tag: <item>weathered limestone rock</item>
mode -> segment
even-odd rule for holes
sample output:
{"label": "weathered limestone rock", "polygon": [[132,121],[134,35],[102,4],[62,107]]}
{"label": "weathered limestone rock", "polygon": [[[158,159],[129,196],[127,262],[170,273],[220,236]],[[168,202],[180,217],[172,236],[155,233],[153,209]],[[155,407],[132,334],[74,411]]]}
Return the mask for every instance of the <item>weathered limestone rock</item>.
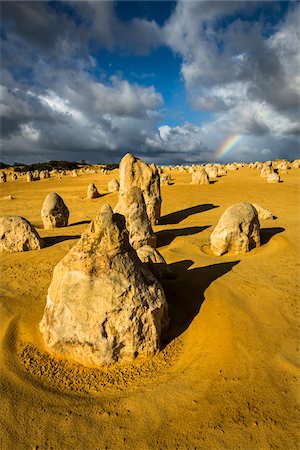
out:
{"label": "weathered limestone rock", "polygon": [[18,178],[17,175],[14,173],[12,173],[11,177],[12,181],[18,180],[16,179]]}
{"label": "weathered limestone rock", "polygon": [[212,167],[206,170],[206,171],[208,175],[209,179],[216,179],[218,176],[218,169],[216,167]]}
{"label": "weathered limestone rock", "polygon": [[74,177],[78,177],[78,174],[75,168],[74,170],[73,168],[72,173],[73,178]]}
{"label": "weathered limestone rock", "polygon": [[129,233],[129,241],[132,247],[137,250],[139,248],[145,245],[149,245],[156,248],[156,236],[153,231],[151,224],[148,217],[145,203],[141,189],[137,186],[133,186],[126,191],[122,199],[124,210],[124,214],[126,221],[126,226]]}
{"label": "weathered limestone rock", "polygon": [[245,253],[253,247],[256,247],[260,245],[260,226],[256,209],[249,203],[240,202],[231,206],[223,213],[210,237],[210,243],[211,249],[215,254],[219,256],[227,252],[237,253]]}
{"label": "weathered limestone rock", "polygon": [[149,165],[144,162],[140,159],[128,153],[124,156],[119,165],[120,175],[120,186],[118,203],[115,208],[115,212],[124,214],[123,198],[127,191],[133,186],[137,186],[141,189],[145,202],[148,216],[151,224],[154,225],[158,223],[160,219],[161,205],[160,178],[157,167],[153,164]]}
{"label": "weathered limestone rock", "polygon": [[41,216],[43,223],[45,229],[49,229],[67,226],[69,217],[69,211],[62,198],[58,194],[54,193],[49,193],[45,198],[41,212]]}
{"label": "weathered limestone rock", "polygon": [[17,216],[5,216],[0,218],[0,252],[20,252],[32,250],[37,250],[43,248],[43,242],[39,235],[36,231],[34,227],[24,218]]}
{"label": "weathered limestone rock", "polygon": [[113,179],[109,181],[108,186],[108,192],[110,192],[110,193],[118,191],[120,186],[118,181],[117,179]]}
{"label": "weathered limestone rock", "polygon": [[280,181],[280,177],[277,173],[273,172],[274,173],[270,173],[267,177],[267,182],[270,183],[279,183]]}
{"label": "weathered limestone rock", "polygon": [[5,172],[1,171],[0,172],[0,181],[1,183],[5,183],[7,181],[7,177]]}
{"label": "weathered limestone rock", "polygon": [[98,198],[100,197],[100,193],[98,191],[96,187],[93,183],[91,183],[88,185],[87,192],[87,198],[90,199]]}
{"label": "weathered limestone rock", "polygon": [[40,330],[48,349],[59,356],[70,357],[81,364],[97,366],[118,361],[130,361],[139,355],[144,356],[152,355],[159,349],[161,334],[168,324],[168,306],[161,285],[147,268],[143,267],[134,250],[129,243],[124,217],[113,213],[109,205],[104,205],[97,217],[90,225],[77,243],[54,269],[53,278],[49,288],[47,302],[40,326]]}
{"label": "weathered limestone rock", "polygon": [[194,185],[210,184],[209,178],[204,168],[202,167],[198,167],[192,174],[192,179],[191,184]]}
{"label": "weathered limestone rock", "polygon": [[144,246],[137,249],[137,254],[142,263],[144,263],[147,267],[153,274],[156,278],[161,279],[165,279],[172,278],[174,275],[172,271],[168,266],[165,260],[158,250],[148,245],[144,245]]}
{"label": "weathered limestone rock", "polygon": [[253,203],[252,205],[256,210],[258,214],[258,218],[261,219],[269,219],[273,220],[275,218],[272,213],[264,208],[258,204],[257,203]]}
{"label": "weathered limestone rock", "polygon": [[171,183],[171,175],[169,174],[164,173],[160,178],[160,183],[163,185],[170,185]]}
{"label": "weathered limestone rock", "polygon": [[26,176],[27,182],[32,182],[33,180],[33,176],[31,172],[29,170],[27,173],[26,171]]}
{"label": "weathered limestone rock", "polygon": [[270,175],[274,174],[274,170],[272,166],[273,165],[270,165],[266,163],[265,162],[261,169],[261,177],[268,177]]}
{"label": "weathered limestone rock", "polygon": [[218,177],[227,175],[227,173],[225,169],[223,169],[225,168],[221,166],[219,167],[218,168]]}

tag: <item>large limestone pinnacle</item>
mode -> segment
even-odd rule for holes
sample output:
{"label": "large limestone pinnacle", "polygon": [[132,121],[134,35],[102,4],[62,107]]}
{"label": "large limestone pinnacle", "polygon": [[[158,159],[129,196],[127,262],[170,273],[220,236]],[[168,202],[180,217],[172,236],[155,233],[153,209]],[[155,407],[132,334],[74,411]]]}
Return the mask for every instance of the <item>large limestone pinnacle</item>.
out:
{"label": "large limestone pinnacle", "polygon": [[48,350],[62,357],[68,357],[82,364],[96,366],[121,361],[130,361],[139,355],[148,356],[159,350],[162,330],[168,326],[168,306],[161,285],[148,269],[143,266],[129,242],[124,216],[113,213],[109,205],[104,205],[97,217],[83,234],[81,238],[63,259],[55,267],[51,284],[49,288],[46,307],[40,325],[40,330]]}

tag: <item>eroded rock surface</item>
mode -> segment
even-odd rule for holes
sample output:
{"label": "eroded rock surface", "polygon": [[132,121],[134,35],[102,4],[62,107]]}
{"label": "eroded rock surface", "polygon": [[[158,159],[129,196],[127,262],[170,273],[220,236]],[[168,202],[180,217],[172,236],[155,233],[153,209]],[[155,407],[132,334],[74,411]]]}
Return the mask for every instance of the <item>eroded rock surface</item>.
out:
{"label": "eroded rock surface", "polygon": [[26,219],[19,216],[5,216],[0,218],[0,252],[21,252],[41,249],[43,246],[43,241],[33,226]]}
{"label": "eroded rock surface", "polygon": [[45,229],[49,229],[67,226],[69,217],[69,211],[62,198],[58,194],[54,193],[49,193],[46,197],[43,204],[41,212],[41,216],[43,223]]}
{"label": "eroded rock surface", "polygon": [[98,198],[100,197],[100,193],[98,191],[97,187],[92,183],[91,182],[88,186],[87,191],[87,199],[93,199]]}
{"label": "eroded rock surface", "polygon": [[261,219],[269,219],[273,220],[275,217],[272,213],[264,208],[258,204],[257,203],[253,203],[253,205],[256,210],[258,214],[258,218]]}
{"label": "eroded rock surface", "polygon": [[154,164],[148,165],[140,159],[128,153],[124,156],[119,165],[120,175],[120,180],[119,199],[114,211],[124,215],[125,208],[123,199],[129,189],[133,186],[137,186],[141,189],[144,199],[148,216],[151,224],[154,225],[159,223],[161,210],[160,176],[157,168]]}
{"label": "eroded rock surface", "polygon": [[210,237],[210,242],[211,250],[218,256],[228,252],[239,254],[248,252],[252,248],[260,245],[260,226],[256,209],[249,203],[240,202],[231,206],[223,213]]}
{"label": "eroded rock surface", "polygon": [[129,233],[129,242],[136,250],[145,245],[149,245],[156,248],[156,236],[153,231],[151,224],[148,217],[145,203],[141,189],[137,186],[133,186],[126,191],[122,198],[124,209],[124,214],[126,221],[126,226]]}
{"label": "eroded rock surface", "polygon": [[123,215],[113,213],[109,205],[104,205],[97,217],[90,225],[77,243],[54,269],[53,277],[48,293],[47,304],[39,327],[48,349],[61,356],[67,356],[80,363],[87,365],[97,365],[108,364],[118,361],[130,361],[139,355],[148,356],[159,350],[161,334],[168,324],[167,303],[161,286],[154,276],[141,263],[134,249],[130,245]]}
{"label": "eroded rock surface", "polygon": [[119,181],[117,179],[113,179],[109,181],[108,186],[108,192],[113,193],[111,192],[115,192],[119,190]]}
{"label": "eroded rock surface", "polygon": [[192,174],[192,179],[191,184],[194,185],[210,184],[209,178],[204,168],[202,167],[198,167]]}

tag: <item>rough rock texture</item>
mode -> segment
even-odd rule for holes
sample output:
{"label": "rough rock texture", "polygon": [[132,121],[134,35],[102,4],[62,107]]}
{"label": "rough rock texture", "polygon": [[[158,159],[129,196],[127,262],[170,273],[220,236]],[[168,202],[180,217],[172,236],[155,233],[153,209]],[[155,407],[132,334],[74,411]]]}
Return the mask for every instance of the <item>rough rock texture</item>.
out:
{"label": "rough rock texture", "polygon": [[11,177],[12,181],[18,180],[16,179],[18,178],[17,175],[14,173],[12,173]]}
{"label": "rough rock texture", "polygon": [[26,176],[27,182],[32,182],[33,180],[33,176],[31,172],[29,170],[27,173],[26,171]]}
{"label": "rough rock texture", "polygon": [[110,192],[110,193],[118,191],[120,186],[118,181],[117,179],[113,179],[109,181],[108,186],[108,192]]}
{"label": "rough rock texture", "polygon": [[270,173],[267,177],[267,182],[270,183],[279,183],[280,181],[280,177],[277,173],[273,172],[274,173]]}
{"label": "rough rock texture", "polygon": [[258,214],[258,218],[261,219],[269,219],[273,220],[275,217],[272,213],[261,206],[259,204],[253,203],[252,205],[256,210]]}
{"label": "rough rock texture", "polygon": [[133,186],[138,186],[142,192],[146,206],[148,216],[151,224],[154,225],[159,223],[161,210],[160,176],[157,168],[154,164],[148,165],[140,159],[128,153],[122,159],[119,166],[120,174],[120,186],[118,202],[114,211],[124,215],[124,206],[123,198],[128,190]]}
{"label": "rough rock texture", "polygon": [[209,178],[204,168],[203,167],[199,167],[194,171],[192,175],[192,179],[191,184],[194,185],[210,184]]}
{"label": "rough rock texture", "polygon": [[5,216],[0,218],[0,252],[20,252],[32,250],[37,250],[43,248],[43,242],[39,235],[36,231],[34,227],[24,218],[17,216]]}
{"label": "rough rock texture", "polygon": [[264,163],[264,164],[261,169],[261,174],[260,172],[261,177],[267,177],[273,174],[274,174],[274,170],[271,164],[270,166],[268,163]]}
{"label": "rough rock texture", "polygon": [[108,364],[118,361],[131,361],[138,355],[149,356],[159,349],[161,333],[168,325],[167,303],[161,286],[154,276],[141,263],[136,253],[129,243],[124,217],[113,213],[109,205],[104,205],[97,217],[90,225],[77,243],[54,269],[53,278],[49,288],[47,302],[40,326],[40,330],[48,349],[61,356],[67,356],[84,365],[95,365]]}
{"label": "rough rock texture", "polygon": [[5,183],[7,181],[7,177],[5,173],[6,172],[0,171],[0,181],[1,183]]}
{"label": "rough rock texture", "polygon": [[169,174],[163,174],[160,179],[161,184],[164,185],[170,185],[171,183],[171,175]]}
{"label": "rough rock texture", "polygon": [[138,186],[133,186],[126,191],[122,199],[124,210],[124,214],[126,222],[126,226],[129,233],[129,242],[136,250],[145,245],[149,245],[156,248],[156,236],[153,231],[151,224],[148,217],[145,202],[141,190]]}
{"label": "rough rock texture", "polygon": [[260,245],[260,226],[256,209],[249,203],[240,202],[231,206],[223,213],[210,237],[210,243],[211,249],[215,254],[219,256],[227,252],[236,253],[245,253],[252,248]]}
{"label": "rough rock texture", "polygon": [[146,246],[141,247],[137,250],[137,254],[142,263],[144,263],[153,274],[156,278],[161,279],[171,278],[174,276],[172,270],[168,266],[165,260],[158,250],[148,245],[144,245]]}
{"label": "rough rock texture", "polygon": [[87,192],[87,198],[90,199],[98,198],[100,197],[100,193],[98,191],[96,187],[93,183],[91,183],[88,185]]}
{"label": "rough rock texture", "polygon": [[218,168],[216,167],[212,167],[206,170],[206,171],[210,179],[216,179],[218,176]]}
{"label": "rough rock texture", "polygon": [[49,193],[45,198],[41,212],[41,216],[43,223],[45,229],[49,229],[67,226],[69,217],[69,211],[62,198],[58,194],[54,193]]}

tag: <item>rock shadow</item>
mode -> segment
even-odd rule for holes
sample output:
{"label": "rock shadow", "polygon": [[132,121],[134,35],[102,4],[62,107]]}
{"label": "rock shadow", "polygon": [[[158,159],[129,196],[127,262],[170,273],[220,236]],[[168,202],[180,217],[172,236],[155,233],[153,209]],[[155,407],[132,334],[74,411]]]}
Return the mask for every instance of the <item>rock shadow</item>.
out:
{"label": "rock shadow", "polygon": [[261,245],[264,245],[268,243],[273,236],[286,230],[282,227],[273,227],[271,228],[261,228],[260,231],[260,235]]}
{"label": "rock shadow", "polygon": [[161,217],[160,222],[161,225],[176,224],[177,224],[191,215],[203,212],[212,209],[219,207],[219,206],[211,204],[202,204],[174,212]]}
{"label": "rock shadow", "polygon": [[90,220],[83,220],[85,221],[76,222],[68,225],[68,227],[76,226],[79,225],[88,224],[92,221]]}
{"label": "rock shadow", "polygon": [[45,237],[43,238],[44,248],[49,247],[58,243],[62,242],[66,240],[73,240],[78,239],[82,236],[80,235],[74,235],[72,236],[57,236]]}
{"label": "rock shadow", "polygon": [[205,226],[196,226],[179,229],[162,230],[157,232],[156,234],[157,238],[157,247],[160,247],[168,245],[177,237],[180,236],[184,236],[193,235],[201,232],[210,227],[212,225],[207,225]]}
{"label": "rock shadow", "polygon": [[204,300],[204,292],[213,281],[227,273],[241,261],[239,260],[215,264],[199,268],[189,270],[189,268],[194,262],[190,260],[185,260],[169,265],[174,274],[174,278],[169,280],[161,280],[169,307],[170,325],[166,336],[163,342],[163,347],[172,340],[184,332],[189,326],[199,311]]}

